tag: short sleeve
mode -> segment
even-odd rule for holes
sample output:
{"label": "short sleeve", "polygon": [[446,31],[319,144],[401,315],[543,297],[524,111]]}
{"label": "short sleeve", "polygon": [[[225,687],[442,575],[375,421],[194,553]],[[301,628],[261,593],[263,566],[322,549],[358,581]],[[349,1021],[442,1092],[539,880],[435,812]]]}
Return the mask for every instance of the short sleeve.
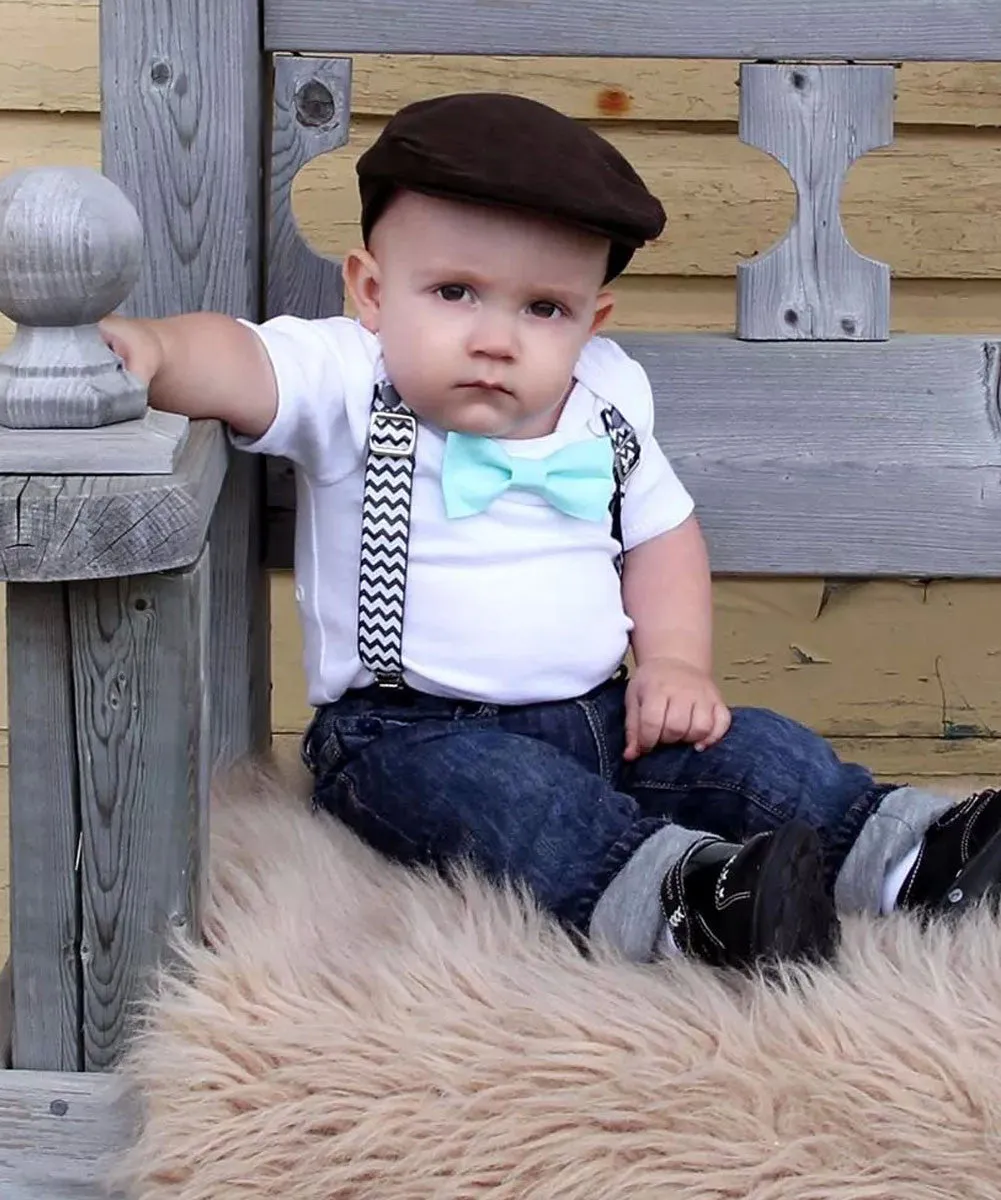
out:
{"label": "short sleeve", "polygon": [[630,364],[634,377],[631,381],[629,415],[640,443],[639,463],[625,484],[622,505],[622,534],[624,550],[629,550],[640,544],[681,525],[694,511],[694,500],[676,474],[654,435],[654,405],[648,377],[640,365],[631,359]]}
{"label": "short sleeve", "polygon": [[308,320],[282,315],[261,324],[242,322],[261,339],[275,375],[278,398],[276,417],[264,434],[253,440],[230,430],[230,441],[244,451],[287,457],[322,484],[338,474],[338,461],[348,441],[347,399],[353,389],[371,387],[367,381],[374,379],[372,337],[347,318]]}

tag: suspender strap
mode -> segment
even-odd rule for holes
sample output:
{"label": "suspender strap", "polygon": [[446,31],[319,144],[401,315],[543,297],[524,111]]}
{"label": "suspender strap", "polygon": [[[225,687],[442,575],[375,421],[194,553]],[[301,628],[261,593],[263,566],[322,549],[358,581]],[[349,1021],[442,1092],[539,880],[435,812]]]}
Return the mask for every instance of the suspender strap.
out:
{"label": "suspender strap", "polygon": [[361,666],[372,672],[378,685],[391,688],[403,686],[402,644],[414,465],[418,422],[391,385],[385,383],[376,388],[370,418],[362,514],[358,617],[358,647]]}
{"label": "suspender strap", "polygon": [[[418,422],[390,384],[377,386],[371,410],[364,482],[358,603],[358,648],[361,665],[373,674],[380,687],[403,687],[402,645],[414,467]],[[613,446],[615,489],[610,506],[613,537],[621,544],[621,506],[624,486],[639,461],[639,441],[632,426],[613,405],[606,406],[600,416]],[[621,571],[621,552],[615,566]]]}
{"label": "suspender strap", "polygon": [[615,561],[616,570],[621,574],[623,566],[624,552],[621,522],[622,497],[626,483],[638,464],[640,456],[640,444],[634,429],[618,409],[613,405],[607,405],[601,412],[602,423],[612,443],[614,460],[613,465],[615,487],[610,506],[612,536],[621,547]]}

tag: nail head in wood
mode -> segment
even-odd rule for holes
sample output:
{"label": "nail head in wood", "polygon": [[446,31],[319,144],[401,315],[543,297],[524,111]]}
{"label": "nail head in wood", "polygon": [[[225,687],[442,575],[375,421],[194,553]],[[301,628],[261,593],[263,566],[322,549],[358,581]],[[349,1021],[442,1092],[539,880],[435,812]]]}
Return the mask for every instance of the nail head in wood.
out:
{"label": "nail head in wood", "polygon": [[18,325],[13,343],[0,358],[0,425],[23,429],[92,428],[143,416],[146,410],[146,388],[128,373],[101,337],[95,325],[127,299],[139,275],[143,250],[143,231],[134,206],[110,180],[95,170],[72,167],[46,167],[17,170],[0,180],[0,310]]}

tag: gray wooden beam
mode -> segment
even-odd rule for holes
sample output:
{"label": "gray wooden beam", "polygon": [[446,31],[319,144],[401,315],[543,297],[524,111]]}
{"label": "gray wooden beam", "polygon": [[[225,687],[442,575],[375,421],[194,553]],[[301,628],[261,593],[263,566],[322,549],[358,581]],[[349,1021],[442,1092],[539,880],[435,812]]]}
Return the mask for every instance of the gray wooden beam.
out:
{"label": "gray wooden beam", "polygon": [[9,958],[0,971],[0,1069],[5,1069],[11,1066],[12,1051],[13,1017],[12,963]]}
{"label": "gray wooden beam", "polygon": [[224,433],[217,422],[193,422],[175,474],[144,476],[10,476],[0,479],[0,577],[9,581],[43,581],[108,577],[176,568],[193,562],[201,551],[224,479],[227,457]]}
{"label": "gray wooden beam", "polygon": [[[997,343],[973,337],[898,336],[885,343],[745,342],[726,335],[622,335],[616,339],[647,368],[655,395],[657,437],[679,474],[694,493],[718,574],[1001,577],[1001,412]],[[274,565],[292,565],[292,536],[272,549]],[[291,528],[292,491],[282,515]]]}
{"label": "gray wooden beam", "polygon": [[877,576],[1001,576],[1001,415],[998,343],[970,337],[897,337],[886,343],[846,344],[818,342],[754,343],[716,335],[632,335],[618,340],[647,367],[655,395],[658,439],[696,498],[717,573]]}
{"label": "gray wooden beam", "polygon": [[[135,204],[145,230],[147,250],[138,282],[124,311],[150,316],[205,309],[258,319],[262,314],[263,103],[266,92],[258,0],[206,4],[200,0],[101,0],[102,147],[104,168]],[[268,631],[260,507],[263,481],[259,472],[241,463],[240,478],[224,490],[213,522],[212,617],[215,662],[211,675],[213,686],[228,688],[228,698],[220,703],[214,742],[224,760],[262,748],[268,732],[260,697],[268,695]]]}
{"label": "gray wooden beam", "polygon": [[13,1062],[16,1067],[68,1071],[80,1068],[80,978],[78,960],[80,925],[77,865],[79,826],[69,623],[63,584],[16,584],[7,588],[8,674],[10,737],[10,806],[12,978],[20,999],[13,1016]]}
{"label": "gray wooden beam", "polygon": [[149,974],[164,960],[170,936],[179,931],[197,939],[202,872],[207,856],[209,755],[208,664],[209,566],[207,550],[197,564],[182,572],[73,584],[68,587],[73,656],[73,690],[79,754],[81,826],[81,937],[83,1064],[86,1070],[104,1070],[116,1063],[147,987]]}
{"label": "gray wooden beam", "polygon": [[890,144],[893,134],[894,67],[880,66],[742,64],[740,76],[740,136],[743,141],[769,153],[787,168],[796,186],[796,209],[792,226],[778,243],[756,258],[737,264],[737,337],[761,340],[885,340],[890,334],[890,267],[859,254],[848,242],[841,222],[841,197],[844,180],[853,163],[870,150]]}
{"label": "gray wooden beam", "polygon": [[126,1200],[122,1193],[108,1191],[109,1165],[135,1142],[141,1119],[140,1099],[117,1076],[93,1073],[56,1073],[12,1070],[0,1072],[0,1195],[5,1200]]}
{"label": "gray wooden beam", "polygon": [[790,0],[637,0],[611,5],[605,0],[493,0],[488,4],[455,0],[345,0],[264,0],[265,49],[309,52],[563,55],[763,59],[1001,61],[1001,6],[994,0]]}

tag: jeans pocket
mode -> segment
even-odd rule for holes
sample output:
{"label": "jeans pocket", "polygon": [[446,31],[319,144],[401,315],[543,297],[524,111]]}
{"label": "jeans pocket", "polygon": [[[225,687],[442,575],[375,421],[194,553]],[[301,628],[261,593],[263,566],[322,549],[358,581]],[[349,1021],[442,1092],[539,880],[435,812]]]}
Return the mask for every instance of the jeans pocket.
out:
{"label": "jeans pocket", "polygon": [[597,761],[598,773],[605,782],[614,786],[615,782],[611,751],[605,727],[605,718],[600,706],[593,698],[579,698],[573,702],[584,718],[592,740]]}

